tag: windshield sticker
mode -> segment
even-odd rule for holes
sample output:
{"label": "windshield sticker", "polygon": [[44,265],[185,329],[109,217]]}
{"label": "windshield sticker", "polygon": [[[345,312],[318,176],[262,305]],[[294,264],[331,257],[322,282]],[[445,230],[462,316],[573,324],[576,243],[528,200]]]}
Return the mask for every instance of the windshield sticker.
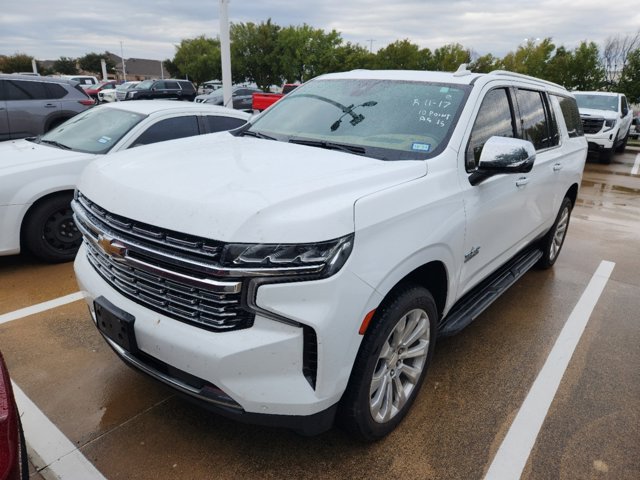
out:
{"label": "windshield sticker", "polygon": [[106,136],[102,136],[98,141],[100,143],[105,144],[111,141],[111,138]]}
{"label": "windshield sticker", "polygon": [[430,149],[431,145],[426,143],[416,142],[415,141],[412,145],[412,150],[417,151],[427,152],[431,150]]}

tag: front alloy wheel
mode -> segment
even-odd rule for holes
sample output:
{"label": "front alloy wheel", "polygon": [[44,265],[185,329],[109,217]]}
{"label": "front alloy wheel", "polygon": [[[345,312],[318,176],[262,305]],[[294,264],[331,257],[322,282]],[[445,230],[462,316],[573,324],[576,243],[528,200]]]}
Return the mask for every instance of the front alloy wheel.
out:
{"label": "front alloy wheel", "polygon": [[380,439],[392,431],[404,418],[416,397],[425,376],[434,348],[438,315],[435,302],[429,291],[419,285],[405,284],[394,290],[378,309],[362,341],[347,388],[341,401],[339,419],[343,426],[355,436],[367,442]]}
{"label": "front alloy wheel", "polygon": [[372,379],[370,389],[370,411],[374,420],[379,423],[387,422],[398,414],[404,407],[420,379],[425,366],[429,351],[430,333],[428,313],[421,309],[416,309],[407,313],[397,324],[387,339],[383,344]]}

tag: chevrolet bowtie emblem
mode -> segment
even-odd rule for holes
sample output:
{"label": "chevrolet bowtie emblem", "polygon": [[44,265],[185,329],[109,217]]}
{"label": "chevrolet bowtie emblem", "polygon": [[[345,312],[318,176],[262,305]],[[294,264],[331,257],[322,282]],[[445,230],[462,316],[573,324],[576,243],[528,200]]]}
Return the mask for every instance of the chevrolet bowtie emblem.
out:
{"label": "chevrolet bowtie emblem", "polygon": [[101,234],[98,239],[98,244],[103,251],[108,255],[116,257],[123,258],[127,251],[126,247],[111,237],[105,236]]}

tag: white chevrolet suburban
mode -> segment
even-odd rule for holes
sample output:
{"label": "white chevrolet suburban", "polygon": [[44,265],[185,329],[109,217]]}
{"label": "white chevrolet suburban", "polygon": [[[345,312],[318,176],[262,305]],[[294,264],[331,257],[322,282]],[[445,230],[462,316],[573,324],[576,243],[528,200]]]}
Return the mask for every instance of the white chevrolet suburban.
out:
{"label": "white chevrolet suburban", "polygon": [[574,96],[557,85],[506,72],[476,75],[462,68],[457,73],[362,70],[321,76],[296,89],[251,123],[235,131],[169,142],[94,162],[83,174],[73,204],[76,222],[85,239],[75,263],[76,274],[97,327],[111,348],[127,363],[222,414],[250,422],[285,426],[310,435],[330,428],[336,418],[355,436],[371,441],[389,433],[406,415],[424,380],[437,337],[459,332],[532,266],[552,267],[561,249],[578,192],[587,149]]}
{"label": "white chevrolet suburban", "polygon": [[614,152],[623,153],[626,147],[634,114],[628,105],[625,95],[612,92],[573,92],[577,102],[583,126],[584,133],[588,143],[589,150],[599,153],[600,162],[606,164],[610,163]]}

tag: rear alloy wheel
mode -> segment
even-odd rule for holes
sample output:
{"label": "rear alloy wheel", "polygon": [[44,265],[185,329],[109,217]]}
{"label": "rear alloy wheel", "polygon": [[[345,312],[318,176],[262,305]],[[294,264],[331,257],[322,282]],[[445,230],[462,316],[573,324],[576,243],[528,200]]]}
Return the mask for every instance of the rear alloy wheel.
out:
{"label": "rear alloy wheel", "polygon": [[413,403],[422,384],[434,350],[437,315],[437,310],[432,295],[421,286],[407,286],[396,294],[392,300],[379,309],[364,338],[352,372],[350,382],[341,404],[341,422],[352,434],[366,441],[376,440],[388,434],[401,422]]}
{"label": "rear alloy wheel", "polygon": [[542,269],[547,269],[551,267],[557,259],[564,242],[569,225],[572,203],[570,199],[565,197],[561,205],[560,210],[552,227],[543,239],[541,244],[543,252],[542,258],[538,261],[537,266]]}
{"label": "rear alloy wheel", "polygon": [[43,199],[30,210],[23,224],[22,235],[24,245],[30,252],[43,261],[55,263],[73,260],[82,241],[82,237],[75,224],[70,204],[73,197],[71,193],[56,195]]}

